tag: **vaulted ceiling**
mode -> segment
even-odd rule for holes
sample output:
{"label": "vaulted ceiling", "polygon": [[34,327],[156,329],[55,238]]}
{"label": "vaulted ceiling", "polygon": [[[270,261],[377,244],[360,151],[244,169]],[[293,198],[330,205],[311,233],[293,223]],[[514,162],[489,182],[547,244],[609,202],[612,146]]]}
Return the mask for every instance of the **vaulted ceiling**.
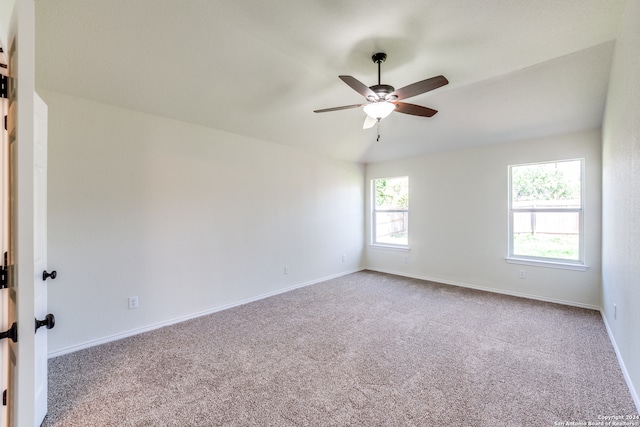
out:
{"label": "vaulted ceiling", "polygon": [[[120,0],[98,1],[76,0],[36,0],[36,87],[273,142],[298,147],[340,159],[368,163],[441,151],[573,132],[601,126],[615,39],[627,0],[406,0],[390,1],[368,0]],[[439,110],[432,119],[393,113],[381,122],[378,142],[376,128],[362,130],[365,114],[359,109],[316,114],[312,110],[363,102],[363,98],[337,78],[348,74],[368,85],[377,84],[377,69],[370,56],[376,52],[386,52],[389,58],[382,65],[382,83],[399,87],[443,73],[451,84],[406,101]]]}

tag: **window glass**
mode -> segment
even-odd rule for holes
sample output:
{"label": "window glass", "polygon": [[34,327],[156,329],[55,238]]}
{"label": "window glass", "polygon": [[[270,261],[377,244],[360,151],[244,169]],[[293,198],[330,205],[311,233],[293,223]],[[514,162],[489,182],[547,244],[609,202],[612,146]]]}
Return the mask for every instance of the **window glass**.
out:
{"label": "window glass", "polygon": [[408,177],[396,177],[390,178],[373,179],[372,183],[373,216],[372,219],[372,244],[378,244],[404,246],[408,246],[408,208],[409,204]]}
{"label": "window glass", "polygon": [[523,256],[579,260],[580,239],[579,226],[579,214],[575,212],[560,213],[538,212],[514,213],[513,254]]}
{"label": "window glass", "polygon": [[564,208],[568,207],[579,208],[581,204],[581,160],[525,165],[512,167],[512,199],[513,207],[559,207]]}
{"label": "window glass", "polygon": [[583,259],[582,231],[583,211],[582,201],[583,173],[583,160],[569,160],[536,164],[510,166],[510,253],[511,257],[525,258],[552,259],[581,263]]}

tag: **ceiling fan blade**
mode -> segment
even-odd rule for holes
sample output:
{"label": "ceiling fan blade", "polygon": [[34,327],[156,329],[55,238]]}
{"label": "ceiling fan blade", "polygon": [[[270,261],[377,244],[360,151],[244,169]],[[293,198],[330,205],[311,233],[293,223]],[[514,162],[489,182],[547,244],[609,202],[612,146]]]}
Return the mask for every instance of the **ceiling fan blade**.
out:
{"label": "ceiling fan blade", "polygon": [[351,76],[342,75],[338,77],[354,90],[359,93],[366,98],[374,101],[379,99],[375,92],[374,92],[367,86],[358,80]]}
{"label": "ceiling fan blade", "polygon": [[425,117],[431,117],[437,113],[437,110],[433,110],[433,109],[413,104],[401,102],[393,102],[396,106],[395,111],[406,114]]}
{"label": "ceiling fan blade", "polygon": [[400,100],[412,97],[441,87],[449,83],[443,75],[438,76],[423,80],[404,87],[396,90],[387,96],[388,99],[393,100],[393,97],[398,97],[394,100]]}
{"label": "ceiling fan blade", "polygon": [[364,122],[363,127],[363,129],[368,129],[372,127],[377,123],[377,119],[375,119],[367,115]]}
{"label": "ceiling fan blade", "polygon": [[316,110],[313,111],[316,113],[320,113],[334,111],[349,109],[361,107],[367,104],[353,104],[355,105],[351,105],[336,107],[331,108]]}

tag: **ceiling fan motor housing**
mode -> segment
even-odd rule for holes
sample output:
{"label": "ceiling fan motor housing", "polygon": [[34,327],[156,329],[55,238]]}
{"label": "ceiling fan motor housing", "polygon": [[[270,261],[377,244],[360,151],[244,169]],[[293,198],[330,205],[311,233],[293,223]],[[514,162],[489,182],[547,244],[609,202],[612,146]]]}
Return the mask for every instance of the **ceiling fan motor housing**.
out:
{"label": "ceiling fan motor housing", "polygon": [[386,96],[394,92],[395,90],[396,89],[392,86],[383,84],[380,84],[372,86],[369,88],[378,95],[379,99],[385,100]]}

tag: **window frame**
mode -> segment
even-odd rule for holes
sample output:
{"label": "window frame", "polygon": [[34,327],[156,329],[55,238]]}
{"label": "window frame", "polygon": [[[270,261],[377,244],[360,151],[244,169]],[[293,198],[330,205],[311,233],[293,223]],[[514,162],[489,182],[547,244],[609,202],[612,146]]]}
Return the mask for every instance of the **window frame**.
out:
{"label": "window frame", "polygon": [[[515,164],[508,166],[508,254],[505,259],[509,263],[539,266],[582,271],[586,271],[588,267],[585,262],[584,221],[585,193],[585,158],[571,158],[565,159]],[[514,208],[512,204],[513,202],[513,168],[524,166],[549,164],[553,164],[577,161],[580,161],[580,206],[575,208]],[[578,260],[564,258],[548,257],[514,254],[514,217],[516,213],[578,213]]]}
{"label": "window frame", "polygon": [[[376,181],[381,180],[386,180],[402,178],[406,178],[407,182],[407,188],[409,185],[409,175],[401,175],[399,176],[392,176],[388,177],[372,178],[370,182],[371,210],[370,245],[373,247],[400,250],[409,250],[409,206],[405,209],[378,209],[376,203]],[[377,213],[404,213],[406,220],[407,244],[397,244],[386,242],[379,242],[377,239]]]}

